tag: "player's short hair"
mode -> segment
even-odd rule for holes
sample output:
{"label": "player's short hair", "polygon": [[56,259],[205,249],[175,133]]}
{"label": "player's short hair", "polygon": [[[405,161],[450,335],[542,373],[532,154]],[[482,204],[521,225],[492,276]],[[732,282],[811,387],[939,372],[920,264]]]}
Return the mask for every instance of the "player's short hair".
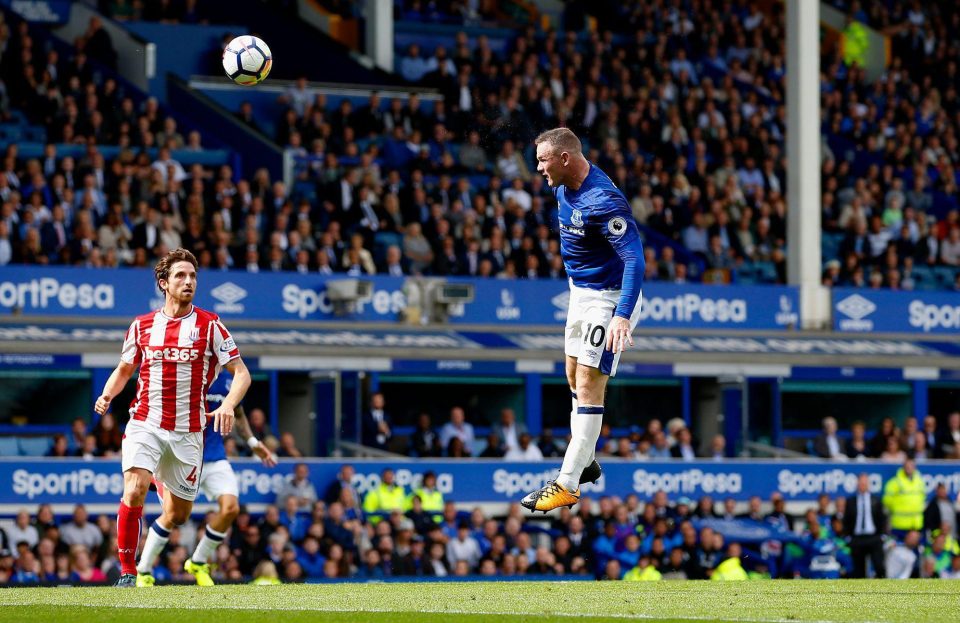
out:
{"label": "player's short hair", "polygon": [[558,154],[564,152],[572,154],[582,154],[582,146],[581,142],[573,131],[568,128],[560,127],[542,132],[534,141],[535,146],[544,143],[549,143]]}
{"label": "player's short hair", "polygon": [[165,292],[160,285],[160,281],[169,279],[170,270],[175,263],[183,261],[189,262],[196,270],[198,267],[198,262],[195,256],[189,251],[183,248],[177,248],[159,260],[155,267],[155,276],[158,288],[161,292]]}

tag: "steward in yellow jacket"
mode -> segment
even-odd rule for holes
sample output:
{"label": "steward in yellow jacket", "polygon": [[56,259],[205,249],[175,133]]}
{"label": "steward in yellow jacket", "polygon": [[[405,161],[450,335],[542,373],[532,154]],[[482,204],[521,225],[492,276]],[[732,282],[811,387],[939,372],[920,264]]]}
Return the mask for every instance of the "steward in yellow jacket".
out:
{"label": "steward in yellow jacket", "polygon": [[908,459],[892,478],[885,484],[882,502],[889,512],[891,529],[900,531],[923,530],[923,517],[926,504],[926,488],[923,478],[917,470],[914,460]]}

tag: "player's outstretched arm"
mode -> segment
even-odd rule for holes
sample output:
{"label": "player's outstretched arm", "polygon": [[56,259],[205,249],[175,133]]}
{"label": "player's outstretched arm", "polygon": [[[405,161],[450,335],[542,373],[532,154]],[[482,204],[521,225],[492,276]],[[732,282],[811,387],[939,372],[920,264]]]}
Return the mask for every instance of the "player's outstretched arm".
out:
{"label": "player's outstretched arm", "polygon": [[239,356],[226,364],[226,368],[234,378],[229,392],[220,405],[211,415],[213,419],[214,431],[219,432],[224,436],[229,434],[233,427],[235,410],[248,390],[251,383],[251,376],[245,364]]}
{"label": "player's outstretched arm", "polygon": [[606,349],[615,353],[622,352],[629,346],[634,346],[630,319],[639,300],[645,269],[643,249],[635,223],[631,220],[621,219],[623,228],[627,233],[614,237],[611,243],[624,265],[624,270],[621,288],[621,295],[614,317],[608,327]]}
{"label": "player's outstretched arm", "polygon": [[104,415],[107,411],[112,400],[125,386],[130,379],[137,368],[137,364],[123,362],[121,361],[115,370],[112,372],[95,404],[94,409],[97,414]]}
{"label": "player's outstretched arm", "polygon": [[277,464],[277,457],[255,437],[247,419],[242,405],[238,405],[234,411],[235,419],[235,426],[241,438],[245,439],[247,445],[253,453],[257,455],[265,466],[274,468]]}

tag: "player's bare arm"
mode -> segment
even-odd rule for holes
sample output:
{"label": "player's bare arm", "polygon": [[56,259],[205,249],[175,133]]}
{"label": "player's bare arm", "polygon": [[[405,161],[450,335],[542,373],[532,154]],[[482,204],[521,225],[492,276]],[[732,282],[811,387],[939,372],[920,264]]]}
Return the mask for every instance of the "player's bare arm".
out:
{"label": "player's bare arm", "polygon": [[104,415],[107,411],[113,398],[123,389],[138,367],[136,364],[120,362],[116,369],[112,372],[95,404],[94,409],[97,414]]}
{"label": "player's bare arm", "polygon": [[234,379],[230,390],[219,407],[212,414],[214,430],[224,435],[228,435],[232,430],[235,417],[234,412],[238,405],[249,388],[251,383],[251,376],[244,362],[238,357],[228,363],[225,367],[232,374]]}
{"label": "player's bare arm", "polygon": [[238,433],[247,443],[253,453],[258,456],[263,464],[268,467],[275,467],[277,464],[277,458],[267,447],[260,443],[254,435],[246,416],[245,411],[242,405],[238,405],[234,410],[235,420],[234,424]]}

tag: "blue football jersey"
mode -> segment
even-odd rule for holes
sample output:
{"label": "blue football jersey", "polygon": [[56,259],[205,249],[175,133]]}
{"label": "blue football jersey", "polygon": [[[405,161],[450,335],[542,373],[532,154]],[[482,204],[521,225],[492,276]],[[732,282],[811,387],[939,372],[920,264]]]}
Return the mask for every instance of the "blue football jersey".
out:
{"label": "blue football jersey", "polygon": [[642,244],[637,226],[625,196],[602,170],[590,162],[590,170],[579,189],[574,190],[562,185],[554,188],[558,204],[561,253],[567,273],[574,285],[595,290],[621,290],[621,297],[615,314],[629,319],[639,298],[645,268]]}
{"label": "blue football jersey", "polygon": [[[222,434],[214,430],[212,418],[208,415],[204,433],[203,463],[227,460]],[[217,378],[208,390],[207,394],[208,414],[220,406],[229,391],[233,376],[223,371]]]}

